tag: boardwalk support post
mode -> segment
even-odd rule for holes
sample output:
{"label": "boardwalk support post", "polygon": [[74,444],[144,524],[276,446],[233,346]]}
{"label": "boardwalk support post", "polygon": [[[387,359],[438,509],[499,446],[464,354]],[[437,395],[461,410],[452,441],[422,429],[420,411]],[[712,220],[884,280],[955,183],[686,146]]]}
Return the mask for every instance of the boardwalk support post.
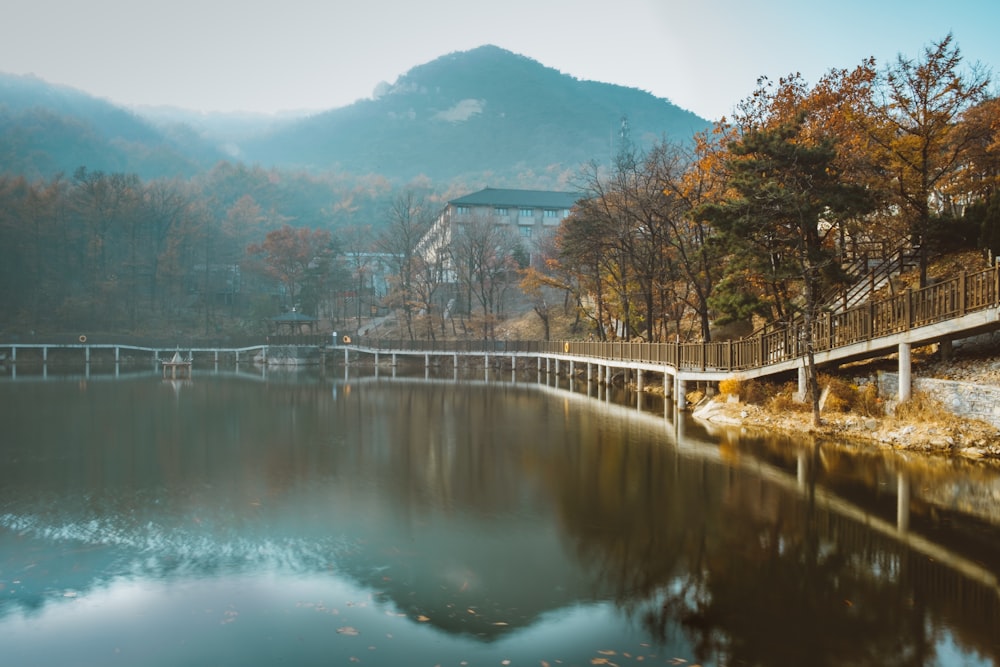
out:
{"label": "boardwalk support post", "polygon": [[912,394],[911,383],[911,345],[908,343],[900,343],[898,347],[898,401],[901,403],[910,399]]}

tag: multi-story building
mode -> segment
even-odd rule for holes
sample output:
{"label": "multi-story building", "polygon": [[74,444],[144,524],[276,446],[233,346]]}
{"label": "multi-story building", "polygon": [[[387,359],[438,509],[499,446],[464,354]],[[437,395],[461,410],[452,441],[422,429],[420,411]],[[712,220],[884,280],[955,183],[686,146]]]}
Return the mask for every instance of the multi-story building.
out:
{"label": "multi-story building", "polygon": [[452,282],[454,278],[449,259],[445,256],[456,226],[477,222],[488,221],[497,225],[508,226],[512,233],[521,238],[525,249],[530,255],[536,242],[554,231],[569,214],[580,195],[570,192],[488,188],[449,201],[431,228],[420,241],[417,250],[431,265],[440,266],[442,271],[442,282]]}

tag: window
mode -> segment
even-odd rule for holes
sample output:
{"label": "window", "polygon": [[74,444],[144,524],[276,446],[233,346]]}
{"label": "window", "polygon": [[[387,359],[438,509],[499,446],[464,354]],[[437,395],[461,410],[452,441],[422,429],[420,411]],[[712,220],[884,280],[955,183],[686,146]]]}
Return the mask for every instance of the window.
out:
{"label": "window", "polygon": [[528,219],[532,221],[534,220],[534,209],[530,208],[519,208],[519,218],[525,219],[524,218]]}
{"label": "window", "polygon": [[471,207],[463,205],[457,205],[456,208],[456,215],[469,215],[471,212]]}
{"label": "window", "polygon": [[504,207],[495,207],[494,211],[497,216],[502,217],[508,217],[509,213],[508,208]]}
{"label": "window", "polygon": [[525,238],[531,238],[532,236],[533,228],[530,226],[520,226],[519,229],[520,237]]}
{"label": "window", "polygon": [[558,209],[545,209],[543,212],[543,220],[544,224],[558,224],[561,219],[566,216],[566,211]]}

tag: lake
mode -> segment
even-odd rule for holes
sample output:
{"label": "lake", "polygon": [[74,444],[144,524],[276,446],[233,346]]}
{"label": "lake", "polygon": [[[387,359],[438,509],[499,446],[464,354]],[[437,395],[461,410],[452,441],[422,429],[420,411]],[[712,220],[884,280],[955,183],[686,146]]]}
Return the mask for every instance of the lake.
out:
{"label": "lake", "polygon": [[370,369],[286,372],[195,370],[190,381],[166,381],[150,372],[62,374],[19,369],[0,377],[0,659],[4,665],[464,665],[1000,665],[1000,477],[992,467],[857,451],[703,427],[659,399],[542,377],[443,378],[373,375]]}

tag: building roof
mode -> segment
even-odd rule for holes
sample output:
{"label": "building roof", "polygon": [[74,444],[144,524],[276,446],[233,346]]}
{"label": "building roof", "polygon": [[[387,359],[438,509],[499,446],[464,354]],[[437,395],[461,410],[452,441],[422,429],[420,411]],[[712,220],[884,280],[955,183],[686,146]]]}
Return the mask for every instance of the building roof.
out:
{"label": "building roof", "polygon": [[533,207],[555,209],[571,209],[581,195],[569,192],[487,188],[480,191],[449,201],[451,205],[524,207]]}

